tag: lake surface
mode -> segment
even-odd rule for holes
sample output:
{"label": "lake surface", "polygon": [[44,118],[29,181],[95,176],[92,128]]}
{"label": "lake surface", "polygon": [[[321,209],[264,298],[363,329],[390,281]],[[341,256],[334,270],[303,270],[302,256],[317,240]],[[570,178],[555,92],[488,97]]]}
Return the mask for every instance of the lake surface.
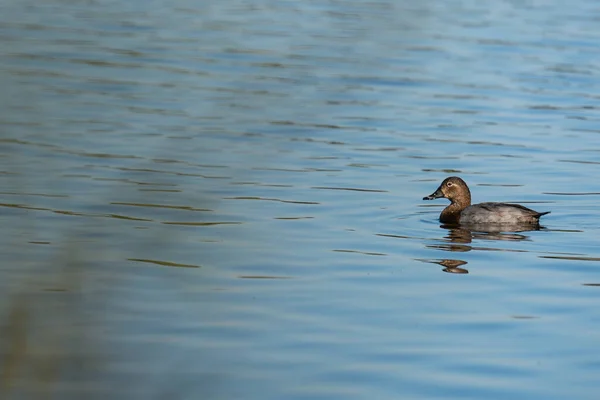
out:
{"label": "lake surface", "polygon": [[[306,399],[596,399],[600,386],[600,310],[599,185],[600,159],[600,87],[598,5],[590,0],[533,2],[255,1],[190,2],[75,2],[8,1],[0,7],[0,107],[0,219],[3,234],[0,285],[3,292],[0,395],[5,399],[52,395],[57,398]],[[437,219],[447,200],[421,201],[447,176],[460,175],[470,186],[474,201],[514,201],[548,214],[538,231],[488,233],[441,227]]]}

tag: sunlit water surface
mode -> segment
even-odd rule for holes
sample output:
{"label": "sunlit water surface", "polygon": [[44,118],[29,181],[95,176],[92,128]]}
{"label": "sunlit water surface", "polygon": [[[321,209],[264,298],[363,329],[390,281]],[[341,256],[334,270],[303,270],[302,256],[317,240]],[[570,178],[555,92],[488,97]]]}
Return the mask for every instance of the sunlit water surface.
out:
{"label": "sunlit water surface", "polygon": [[[2,246],[1,280],[5,324],[29,332],[26,347],[22,333],[6,337],[2,365],[14,372],[9,390],[15,397],[51,391],[61,398],[361,399],[595,399],[600,388],[600,324],[599,173],[600,168],[598,6],[593,1],[525,3],[502,2],[284,2],[269,0],[254,2],[88,2],[11,2],[1,6],[0,53],[1,121],[0,155]],[[550,214],[542,218],[542,229],[522,232],[478,232],[440,227],[437,217],[447,200],[421,201],[448,175],[459,175],[469,183],[475,201],[513,201]],[[60,360],[51,374],[26,365]],[[10,357],[16,352],[26,360],[20,363]]]}

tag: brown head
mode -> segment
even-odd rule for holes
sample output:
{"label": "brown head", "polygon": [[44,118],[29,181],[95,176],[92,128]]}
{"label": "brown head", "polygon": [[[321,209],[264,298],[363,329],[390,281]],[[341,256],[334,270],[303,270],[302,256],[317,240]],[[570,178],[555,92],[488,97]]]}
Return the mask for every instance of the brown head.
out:
{"label": "brown head", "polygon": [[442,213],[439,219],[443,222],[459,221],[458,219],[462,210],[471,205],[471,197],[469,188],[461,178],[457,177],[447,177],[441,184],[434,193],[423,198],[423,200],[431,200],[443,197],[449,199],[451,203]]}

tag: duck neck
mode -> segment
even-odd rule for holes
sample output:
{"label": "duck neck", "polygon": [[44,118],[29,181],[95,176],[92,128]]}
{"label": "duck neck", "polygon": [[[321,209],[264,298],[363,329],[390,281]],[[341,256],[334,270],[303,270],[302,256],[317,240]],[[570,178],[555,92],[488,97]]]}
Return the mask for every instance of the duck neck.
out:
{"label": "duck neck", "polygon": [[470,206],[470,193],[468,195],[460,199],[456,199],[452,200],[451,204],[445,208],[442,212],[440,216],[440,221],[444,223],[458,223],[460,219],[461,212],[466,208]]}
{"label": "duck neck", "polygon": [[467,192],[461,197],[457,199],[453,199],[449,207],[453,206],[461,211],[471,205],[471,197],[469,192]]}

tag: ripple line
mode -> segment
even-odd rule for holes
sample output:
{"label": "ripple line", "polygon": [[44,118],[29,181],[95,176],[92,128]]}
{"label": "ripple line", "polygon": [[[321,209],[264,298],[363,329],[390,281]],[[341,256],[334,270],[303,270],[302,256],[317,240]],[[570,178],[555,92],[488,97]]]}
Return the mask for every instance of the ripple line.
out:
{"label": "ripple line", "polygon": [[300,204],[307,204],[312,205],[321,204],[317,202],[307,201],[284,200],[275,198],[268,198],[249,196],[239,196],[235,197],[226,197],[223,199],[244,200],[252,200],[273,201],[285,203]]}
{"label": "ripple line", "polygon": [[380,256],[386,256],[389,255],[385,253],[371,252],[365,252],[356,250],[338,249],[331,250],[335,252],[352,253],[356,253],[365,255]]}
{"label": "ripple line", "polygon": [[191,226],[203,226],[224,225],[238,225],[243,223],[241,222],[186,222],[168,221],[164,221],[166,222],[162,222],[162,224],[170,225]]}
{"label": "ripple line", "polygon": [[565,256],[539,256],[539,258],[552,259],[566,260],[587,261],[600,261],[600,257],[585,257]]}
{"label": "ripple line", "polygon": [[334,190],[343,190],[350,191],[369,192],[383,193],[387,193],[389,192],[385,190],[369,189],[356,188],[338,187],[324,187],[318,186],[320,187],[311,187],[311,189],[315,189]]}
{"label": "ripple line", "polygon": [[253,275],[240,275],[242,276],[238,276],[238,278],[243,279],[293,279],[292,277],[284,276],[273,276]]}
{"label": "ripple line", "polygon": [[163,204],[141,203],[119,202],[112,202],[109,204],[117,205],[132,206],[137,207],[160,208],[174,209],[178,209],[190,211],[214,211],[210,209],[196,208],[189,206],[164,205]]}
{"label": "ripple line", "polygon": [[596,195],[600,195],[600,192],[542,192],[542,194],[554,195],[573,196],[577,196]]}
{"label": "ripple line", "polygon": [[137,262],[148,263],[164,266],[174,267],[189,268],[201,268],[201,266],[195,265],[177,263],[173,262],[156,260],[148,259],[128,258],[129,261],[133,261]]}

